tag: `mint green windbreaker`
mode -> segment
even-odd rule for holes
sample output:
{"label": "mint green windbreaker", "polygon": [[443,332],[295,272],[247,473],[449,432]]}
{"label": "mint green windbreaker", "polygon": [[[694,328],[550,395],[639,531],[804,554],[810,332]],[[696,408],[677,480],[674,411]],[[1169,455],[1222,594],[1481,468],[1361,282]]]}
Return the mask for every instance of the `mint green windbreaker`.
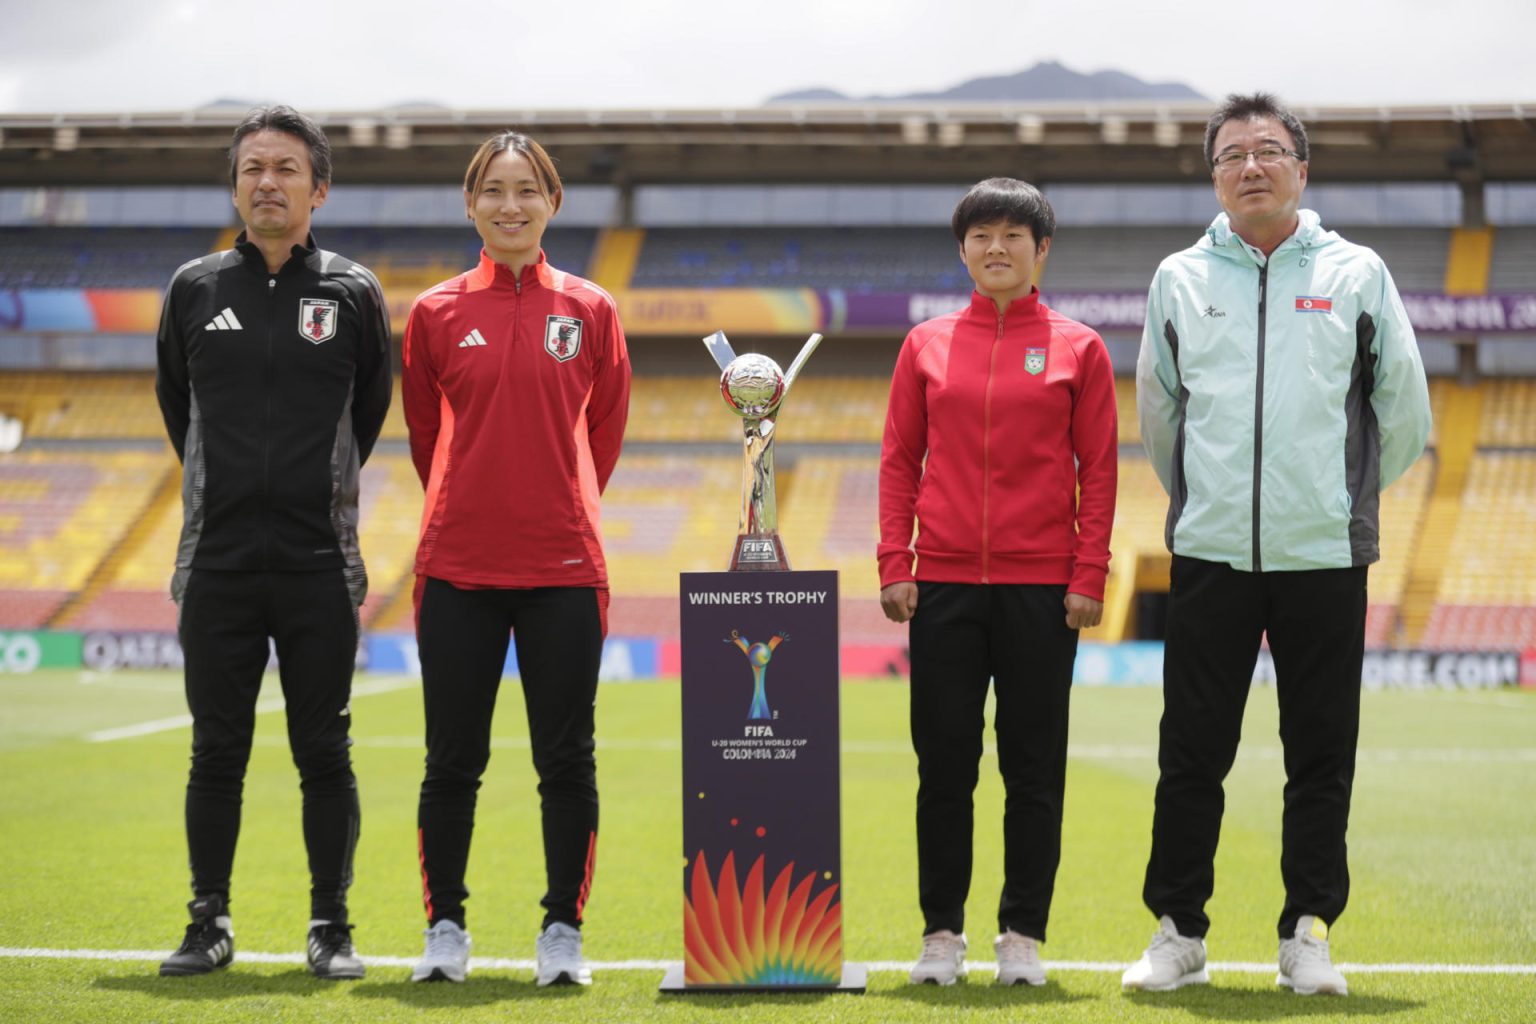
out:
{"label": "mint green windbreaker", "polygon": [[1267,258],[1235,234],[1223,212],[1194,246],[1165,258],[1151,285],[1137,372],[1138,409],[1144,447],[1171,501],[1164,536],[1171,552],[1248,571],[1335,568],[1366,565],[1379,559],[1379,496],[1424,450],[1431,423],[1426,378],[1411,326],[1391,276],[1378,254],[1322,228],[1316,212],[1301,209],[1298,229]]}

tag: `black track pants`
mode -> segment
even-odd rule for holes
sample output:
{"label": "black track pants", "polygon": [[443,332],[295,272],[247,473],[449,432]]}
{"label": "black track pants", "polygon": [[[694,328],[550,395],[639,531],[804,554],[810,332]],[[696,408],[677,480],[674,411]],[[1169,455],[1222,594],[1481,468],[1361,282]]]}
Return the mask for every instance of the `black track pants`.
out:
{"label": "black track pants", "polygon": [[1175,555],[1167,622],[1164,685],[1152,850],[1145,877],[1144,902],[1156,916],[1170,915],[1182,935],[1205,936],[1210,924],[1204,908],[1214,888],[1214,862],[1224,805],[1223,782],[1237,754],[1243,714],[1262,637],[1266,631],[1275,666],[1285,770],[1281,871],[1287,897],[1277,925],[1280,938],[1292,937],[1299,916],[1312,914],[1331,924],[1344,910],[1349,892],[1346,840],[1358,731],[1367,594],[1365,568],[1255,573]]}
{"label": "black track pants", "polygon": [[515,636],[518,666],[526,703],[533,761],[539,780],[546,878],[544,927],[557,921],[579,927],[593,872],[598,816],[594,747],[594,708],[604,632],[606,590],[568,587],[461,590],[442,580],[425,579],[418,612],[418,643],[423,678],[427,755],[418,813],[418,836],[425,906],[430,924],[446,918],[464,926],[465,877],[480,779],[489,761],[492,718],[511,631]]}
{"label": "black track pants", "polygon": [[356,783],[349,756],[350,692],[358,638],[358,622],[342,571],[274,573],[193,570],[183,595],[179,621],[187,700],[193,719],[193,747],[185,810],[194,895],[218,894],[228,902],[233,861],[240,827],[243,784],[253,737],[255,708],[269,654],[269,636],[276,648],[291,752],[301,778],[303,829],[311,875],[311,917],[345,923],[360,817]]}
{"label": "black track pants", "polygon": [[1065,585],[977,585],[921,582],[917,610],[911,622],[911,731],[918,762],[917,824],[920,904],[927,933],[943,929],[961,933],[972,870],[973,797],[983,747],[984,711],[989,685],[995,685],[998,763],[1006,791],[1004,818],[1005,860],[998,926],[1044,941],[1060,851],[1071,678],[1079,634],[1065,625]]}

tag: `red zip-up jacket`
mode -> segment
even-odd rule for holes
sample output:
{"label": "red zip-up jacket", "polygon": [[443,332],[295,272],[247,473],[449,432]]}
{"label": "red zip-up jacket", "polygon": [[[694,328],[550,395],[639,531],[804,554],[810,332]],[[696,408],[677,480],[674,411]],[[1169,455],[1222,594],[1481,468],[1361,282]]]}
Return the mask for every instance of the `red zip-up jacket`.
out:
{"label": "red zip-up jacket", "polygon": [[426,492],[415,573],[470,587],[607,586],[600,530],[600,496],[617,462],[627,415],[631,365],[612,298],[593,283],[551,267],[542,256],[518,275],[482,253],[478,267],[420,294],[411,308],[404,340],[402,389],[412,457]]}
{"label": "red zip-up jacket", "polygon": [[1104,343],[1094,331],[1047,308],[1034,290],[999,314],[993,300],[974,292],[969,308],[918,325],[906,337],[894,371],[881,460],[879,487],[880,537],[878,555],[881,587],[912,580],[982,584],[1066,584],[1069,592],[1103,600],[1117,483],[1117,424],[1113,372]]}

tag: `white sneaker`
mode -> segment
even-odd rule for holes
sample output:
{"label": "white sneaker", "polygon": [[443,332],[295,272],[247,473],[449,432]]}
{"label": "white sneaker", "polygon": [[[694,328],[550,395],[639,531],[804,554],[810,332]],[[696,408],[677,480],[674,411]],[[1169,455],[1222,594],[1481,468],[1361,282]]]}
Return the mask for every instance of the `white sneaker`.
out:
{"label": "white sneaker", "polygon": [[967,970],[965,960],[967,941],[963,934],[957,935],[947,929],[924,935],[922,955],[908,976],[913,984],[927,983],[947,986],[966,976]]}
{"label": "white sneaker", "polygon": [[1304,915],[1298,920],[1294,938],[1280,940],[1278,954],[1279,972],[1275,983],[1300,995],[1322,994],[1347,995],[1347,981],[1331,964],[1327,937],[1329,929],[1326,923],[1312,915]]}
{"label": "white sneaker", "polygon": [[537,955],[536,980],[538,986],[548,986],[554,984],[569,984],[590,985],[592,975],[582,959],[582,933],[573,926],[560,922],[555,922],[546,927],[539,936],[536,943]]}
{"label": "white sneaker", "polygon": [[1204,984],[1209,982],[1206,966],[1206,949],[1203,939],[1180,936],[1171,918],[1165,915],[1160,918],[1160,928],[1140,959],[1126,970],[1122,977],[1122,990],[1127,991],[1148,991],[1155,992],[1172,991],[1189,984]]}
{"label": "white sneaker", "polygon": [[1039,960],[1038,944],[1035,939],[1018,934],[1010,929],[997,937],[993,943],[997,962],[996,984],[1011,985],[1022,983],[1039,987],[1047,982],[1046,972]]}
{"label": "white sneaker", "polygon": [[424,955],[413,971],[411,978],[413,982],[440,981],[463,982],[469,970],[469,954],[472,943],[468,933],[451,920],[443,919],[425,931],[425,948]]}

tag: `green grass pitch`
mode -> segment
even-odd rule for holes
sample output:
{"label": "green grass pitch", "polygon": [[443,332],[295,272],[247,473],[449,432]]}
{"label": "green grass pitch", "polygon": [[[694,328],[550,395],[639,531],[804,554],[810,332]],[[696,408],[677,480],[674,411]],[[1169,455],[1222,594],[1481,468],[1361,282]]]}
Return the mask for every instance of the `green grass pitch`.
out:
{"label": "green grass pitch", "polygon": [[[237,958],[231,969],[198,979],[159,979],[155,962],[180,940],[188,894],[181,818],[189,733],[184,725],[98,743],[89,734],[185,714],[176,674],[46,672],[0,678],[0,816],[7,859],[0,903],[0,1021],[166,1022],[177,1021],[727,1021],[958,1021],[1144,1022],[1375,1019],[1389,1022],[1534,1021],[1536,1009],[1536,693],[1367,693],[1350,840],[1353,897],[1333,936],[1333,953],[1351,979],[1349,998],[1299,997],[1274,988],[1272,969],[1213,969],[1213,984],[1164,995],[1122,996],[1117,968],[1137,956],[1156,926],[1138,897],[1149,837],[1159,690],[1079,688],[1075,693],[1064,846],[1045,960],[1056,965],[1045,988],[994,989],[984,968],[950,990],[909,986],[895,966],[916,956],[920,935],[912,828],[915,766],[906,737],[906,687],[891,681],[847,681],[842,696],[845,951],[849,960],[875,965],[866,995],[661,996],[661,962],[682,959],[679,691],[676,682],[603,685],[597,702],[602,823],[596,882],[587,913],[586,954],[600,965],[590,989],[536,990],[523,964],[478,967],[465,985],[409,985],[423,925],[413,823],[422,762],[420,689],[414,680],[360,676],[352,712],[364,819],[351,903],[359,951],[377,961],[361,983],[321,983],[298,963],[308,912],[297,781],[278,709],[259,715],[233,884]],[[504,686],[470,865],[469,923],[477,957],[530,961],[540,916],[541,846],[520,692],[514,681]],[[1213,964],[1274,963],[1282,773],[1272,689],[1254,689],[1243,748],[1230,779],[1208,944]],[[976,867],[968,918],[972,961],[990,961],[1000,869],[1001,788],[989,753],[977,795]],[[146,951],[140,959],[86,959],[80,951]],[[1524,970],[1473,974],[1466,966],[1523,966]],[[1432,965],[1436,970],[1388,971],[1392,965]],[[23,951],[77,951],[64,958]]]}

